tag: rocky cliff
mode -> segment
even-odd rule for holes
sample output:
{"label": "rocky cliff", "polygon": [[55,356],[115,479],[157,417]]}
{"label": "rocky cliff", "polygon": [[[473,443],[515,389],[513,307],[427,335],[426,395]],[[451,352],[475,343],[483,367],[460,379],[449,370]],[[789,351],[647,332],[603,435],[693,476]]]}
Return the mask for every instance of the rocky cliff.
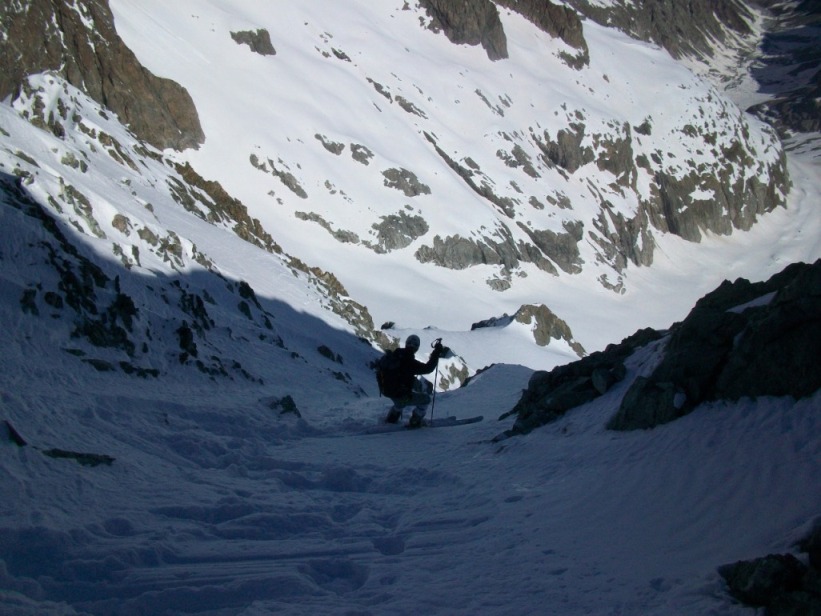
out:
{"label": "rocky cliff", "polygon": [[603,395],[627,376],[625,360],[639,349],[653,343],[661,359],[649,375],[636,377],[623,396],[618,410],[608,423],[608,428],[615,430],[647,429],[672,421],[689,413],[704,402],[763,396],[789,396],[800,398],[814,394],[821,386],[821,365],[818,361],[818,350],[821,346],[821,260],[811,264],[793,264],[766,282],[752,283],[743,279],[725,283],[699,301],[687,317],[666,331],[643,330],[606,350],[548,372],[536,372],[518,403],[507,415],[515,414],[517,419],[512,430],[504,436],[527,432]]}
{"label": "rocky cliff", "polygon": [[187,91],[175,82],[155,76],[143,67],[117,34],[107,0],[79,0],[69,3],[58,0],[27,0],[23,2],[5,2],[0,7],[0,64],[4,67],[0,75],[0,99],[16,94],[26,85],[25,78],[29,75],[51,70],[114,113],[139,136],[158,148],[184,149],[198,146],[204,139],[196,109]]}

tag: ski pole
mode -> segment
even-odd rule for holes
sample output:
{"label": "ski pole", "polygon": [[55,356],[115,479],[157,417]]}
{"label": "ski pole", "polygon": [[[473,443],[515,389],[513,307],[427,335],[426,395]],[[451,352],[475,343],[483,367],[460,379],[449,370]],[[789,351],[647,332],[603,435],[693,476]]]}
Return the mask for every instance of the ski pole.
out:
{"label": "ski pole", "polygon": [[[438,380],[438,358],[437,361],[434,379],[433,388],[433,394],[431,408],[430,425],[433,426],[433,419],[435,406],[436,392],[436,388]],[[441,344],[441,338],[437,338],[432,344],[431,342],[431,347],[435,347],[437,344]]]}
{"label": "ski pole", "polygon": [[431,407],[431,411],[430,424],[432,427],[433,423],[433,418],[435,405],[436,393],[436,384],[438,380],[438,361],[437,363],[434,380],[433,395]]}

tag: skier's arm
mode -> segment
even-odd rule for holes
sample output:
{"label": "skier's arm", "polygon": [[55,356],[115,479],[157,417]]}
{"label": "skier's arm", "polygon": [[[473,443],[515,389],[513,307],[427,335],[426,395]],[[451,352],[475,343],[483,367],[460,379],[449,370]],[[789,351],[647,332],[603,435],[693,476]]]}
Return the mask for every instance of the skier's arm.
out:
{"label": "skier's arm", "polygon": [[421,375],[428,374],[434,371],[440,357],[444,350],[440,343],[436,345],[427,363],[422,363],[417,360],[413,359],[413,373],[416,375]]}

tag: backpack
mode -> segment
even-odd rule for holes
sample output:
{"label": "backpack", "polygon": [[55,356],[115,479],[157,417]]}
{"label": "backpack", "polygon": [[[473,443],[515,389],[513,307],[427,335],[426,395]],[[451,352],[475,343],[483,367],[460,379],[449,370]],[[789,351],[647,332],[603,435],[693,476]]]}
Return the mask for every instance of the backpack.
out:
{"label": "backpack", "polygon": [[388,397],[396,397],[401,395],[400,387],[401,365],[401,354],[398,349],[386,351],[384,355],[375,363],[377,383],[379,387],[380,395]]}

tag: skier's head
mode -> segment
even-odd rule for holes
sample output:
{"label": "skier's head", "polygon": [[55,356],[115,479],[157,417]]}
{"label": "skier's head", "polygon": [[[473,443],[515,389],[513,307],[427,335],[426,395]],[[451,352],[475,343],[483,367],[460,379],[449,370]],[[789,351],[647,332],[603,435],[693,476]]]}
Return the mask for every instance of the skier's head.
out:
{"label": "skier's head", "polygon": [[408,336],[405,343],[405,348],[411,349],[415,353],[420,347],[420,339],[417,335],[413,335]]}

